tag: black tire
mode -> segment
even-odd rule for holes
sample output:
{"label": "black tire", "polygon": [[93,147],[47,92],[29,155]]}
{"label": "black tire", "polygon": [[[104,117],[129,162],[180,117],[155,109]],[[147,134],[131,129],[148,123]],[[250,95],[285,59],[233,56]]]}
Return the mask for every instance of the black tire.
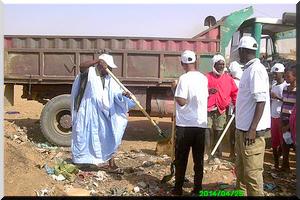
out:
{"label": "black tire", "polygon": [[72,126],[71,119],[71,97],[67,94],[63,94],[65,95],[60,95],[53,98],[45,105],[42,111],[40,119],[40,126],[43,134],[46,139],[51,143],[55,145],[62,146],[71,146],[71,135],[72,129],[71,124]]}

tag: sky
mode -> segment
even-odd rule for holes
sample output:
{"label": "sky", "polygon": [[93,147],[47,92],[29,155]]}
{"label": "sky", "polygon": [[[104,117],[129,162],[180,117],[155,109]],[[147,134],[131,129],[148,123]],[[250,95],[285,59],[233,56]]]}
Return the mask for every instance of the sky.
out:
{"label": "sky", "polygon": [[218,20],[223,16],[228,15],[232,12],[245,8],[251,5],[254,7],[254,16],[259,17],[270,17],[281,18],[284,12],[296,12],[296,4],[195,4],[197,3],[189,4],[115,4],[26,4],[15,4],[5,3],[4,8],[4,35],[55,35],[78,36],[125,36],[150,37],[190,38],[205,30],[204,23],[205,16],[212,15]]}

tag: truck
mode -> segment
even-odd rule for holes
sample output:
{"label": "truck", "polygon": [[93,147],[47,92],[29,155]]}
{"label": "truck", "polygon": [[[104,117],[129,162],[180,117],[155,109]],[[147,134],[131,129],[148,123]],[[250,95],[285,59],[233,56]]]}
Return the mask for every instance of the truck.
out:
{"label": "truck", "polygon": [[[4,40],[4,70],[5,98],[7,102],[13,103],[14,85],[23,85],[23,91],[22,98],[38,101],[44,105],[40,118],[41,131],[47,140],[53,144],[61,146],[70,146],[72,130],[70,104],[70,94],[73,80],[80,71],[79,64],[85,61],[97,58],[101,50],[109,49],[118,68],[113,72],[120,80],[139,100],[141,104],[151,116],[171,116],[173,111],[173,96],[170,84],[183,73],[180,63],[180,53],[187,49],[194,51],[197,56],[197,65],[202,74],[211,70],[211,58],[216,54],[220,54],[226,57],[228,61],[238,60],[233,49],[237,46],[239,38],[246,34],[252,35],[256,40],[260,41],[257,56],[263,60],[267,68],[274,62],[282,58],[275,47],[279,40],[290,38],[291,34],[287,32],[295,29],[294,13],[285,13],[282,19],[267,20],[255,18],[247,19],[254,13],[251,6],[244,9],[234,12],[214,23],[210,23],[208,29],[191,38],[128,37],[72,36],[11,35],[5,35]],[[142,115],[137,109],[133,109],[129,115]],[[267,52],[262,52],[263,48]]]}

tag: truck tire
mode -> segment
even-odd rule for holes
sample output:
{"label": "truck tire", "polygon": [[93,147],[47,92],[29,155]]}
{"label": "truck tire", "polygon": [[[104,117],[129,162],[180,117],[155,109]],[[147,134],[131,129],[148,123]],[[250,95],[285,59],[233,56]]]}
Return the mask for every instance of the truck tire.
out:
{"label": "truck tire", "polygon": [[62,146],[71,146],[71,134],[72,130],[71,113],[71,97],[67,94],[63,94],[65,95],[60,95],[53,98],[45,105],[42,111],[40,119],[40,126],[43,134],[46,139],[51,143],[55,145]]}

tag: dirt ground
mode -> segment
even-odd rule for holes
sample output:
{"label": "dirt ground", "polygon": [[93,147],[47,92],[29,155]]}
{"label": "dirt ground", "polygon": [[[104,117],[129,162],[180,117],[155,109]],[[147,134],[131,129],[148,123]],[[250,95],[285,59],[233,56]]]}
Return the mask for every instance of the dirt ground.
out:
{"label": "dirt ground", "polygon": [[[41,146],[48,143],[40,131],[39,122],[40,115],[43,105],[37,102],[21,99],[22,88],[15,85],[15,106],[5,106],[4,123],[4,127],[5,131],[4,136],[5,149],[4,172],[5,196],[44,196],[81,195],[110,196],[114,195],[123,196],[149,196],[156,195],[161,196],[170,195],[169,192],[174,183],[174,178],[167,183],[159,183],[163,176],[169,174],[170,169],[171,158],[165,155],[156,155],[155,152],[157,136],[155,130],[145,117],[130,117],[128,125],[121,145],[116,155],[116,163],[124,170],[124,174],[117,174],[104,171],[97,169],[80,169],[74,180],[55,180],[53,175],[47,174],[46,170],[46,166],[53,167],[57,164],[58,160],[64,160],[68,163],[71,163],[71,155],[70,148],[53,147],[49,145]],[[265,153],[264,176],[264,180],[266,187],[265,191],[267,196],[290,196],[296,194],[296,159],[294,150],[290,154],[291,174],[284,174],[277,172],[272,169],[272,150],[268,147]],[[219,164],[205,165],[205,171],[203,181],[203,189],[210,190],[233,190],[235,183],[234,164],[226,160],[228,153],[224,152],[225,159]],[[187,179],[184,188],[185,195],[189,195],[193,185],[193,179],[192,166],[190,163],[186,177]],[[171,122],[170,118],[157,118],[160,127],[164,130],[171,128]]]}

